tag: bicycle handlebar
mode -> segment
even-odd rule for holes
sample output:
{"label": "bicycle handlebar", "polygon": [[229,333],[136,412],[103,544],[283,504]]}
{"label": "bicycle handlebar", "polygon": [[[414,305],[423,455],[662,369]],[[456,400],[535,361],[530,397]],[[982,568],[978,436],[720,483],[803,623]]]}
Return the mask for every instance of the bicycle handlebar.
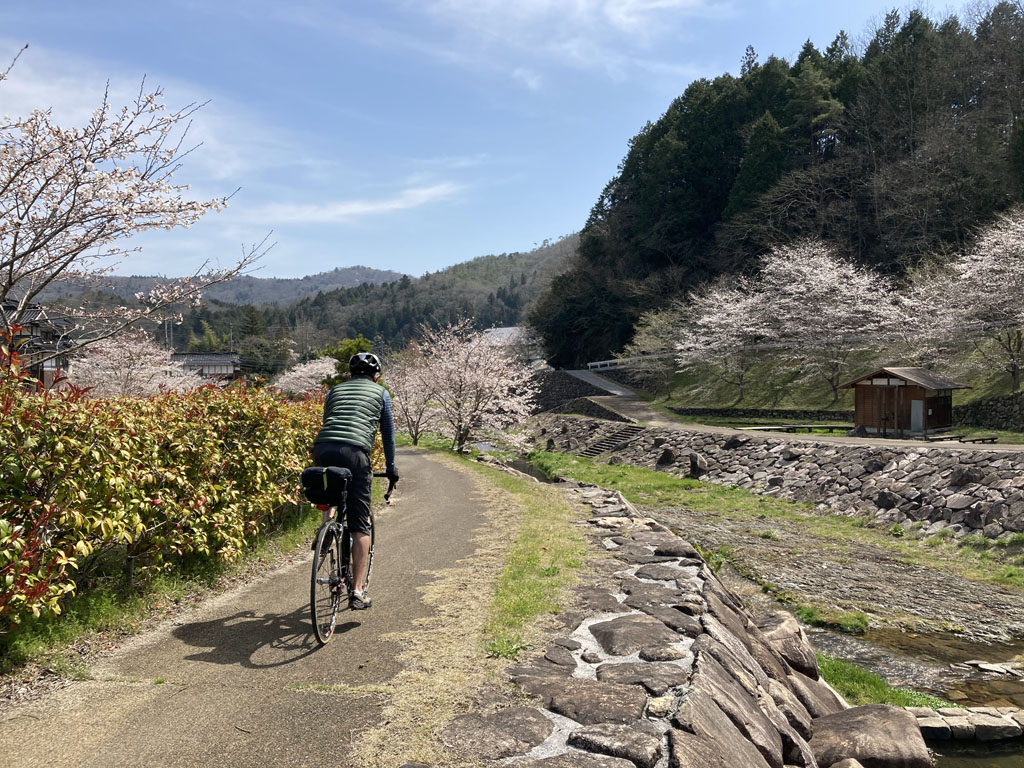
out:
{"label": "bicycle handlebar", "polygon": [[385,473],[373,473],[373,477],[378,478],[383,478],[387,477],[389,481],[388,488],[384,496],[385,504],[390,504],[390,498],[397,482],[397,480],[393,480]]}

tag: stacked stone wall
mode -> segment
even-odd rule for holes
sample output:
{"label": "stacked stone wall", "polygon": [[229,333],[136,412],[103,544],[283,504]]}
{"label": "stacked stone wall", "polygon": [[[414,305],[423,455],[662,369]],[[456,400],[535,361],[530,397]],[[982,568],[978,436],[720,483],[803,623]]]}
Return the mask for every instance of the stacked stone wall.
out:
{"label": "stacked stone wall", "polygon": [[630,419],[595,402],[586,396],[562,404],[552,409],[550,413],[573,414],[610,421],[631,423]]}
{"label": "stacked stone wall", "polygon": [[850,410],[779,409],[737,408],[698,408],[668,407],[672,412],[687,416],[733,418],[744,419],[785,420],[795,423],[805,423],[827,421],[848,421],[852,423],[854,416],[854,412]]}
{"label": "stacked stone wall", "polygon": [[[552,410],[557,410],[562,406],[577,399],[595,396],[608,395],[606,391],[575,377],[564,371],[543,371],[534,375],[533,380],[537,385],[539,391],[534,400],[536,410],[540,412]],[[598,416],[603,419],[607,416]]]}
{"label": "stacked stone wall", "polygon": [[980,399],[964,405],[954,406],[953,411],[953,422],[959,426],[971,426],[983,428],[1024,432],[1024,392],[1018,392],[1013,394]]}
{"label": "stacked stone wall", "polygon": [[[922,445],[904,448],[863,444],[842,444],[804,439],[679,429],[648,429],[603,455],[609,460],[630,463],[728,486],[735,485],[757,493],[813,503],[819,510],[836,514],[871,516],[881,524],[901,524],[912,534],[930,535],[948,527],[954,535],[982,534],[990,538],[1003,538],[1024,531],[1024,453]],[[539,446],[551,445],[554,450],[579,453],[620,429],[618,425],[567,416],[549,416],[541,424],[536,435]]]}

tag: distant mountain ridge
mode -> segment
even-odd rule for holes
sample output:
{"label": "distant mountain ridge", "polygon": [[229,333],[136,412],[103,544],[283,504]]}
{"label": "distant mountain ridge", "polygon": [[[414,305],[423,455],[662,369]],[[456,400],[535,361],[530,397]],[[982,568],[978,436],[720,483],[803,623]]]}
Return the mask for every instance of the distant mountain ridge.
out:
{"label": "distant mountain ridge", "polygon": [[[239,305],[249,304],[258,305],[295,302],[322,292],[329,292],[369,284],[386,284],[402,279],[405,275],[399,272],[359,266],[341,267],[329,271],[297,278],[258,277],[250,274],[242,275],[212,286],[204,292],[204,299]],[[88,286],[92,289],[99,288],[130,301],[140,292],[148,292],[156,283],[167,282],[168,278],[153,276],[108,276],[98,285]],[[73,297],[85,291],[85,286],[80,287],[64,284],[47,290],[40,298],[45,301]]]}

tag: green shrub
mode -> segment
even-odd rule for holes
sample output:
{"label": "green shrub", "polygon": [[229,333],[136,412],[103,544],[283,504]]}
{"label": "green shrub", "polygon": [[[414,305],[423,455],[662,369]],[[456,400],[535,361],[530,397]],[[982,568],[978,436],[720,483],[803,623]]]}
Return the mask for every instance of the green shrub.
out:
{"label": "green shrub", "polygon": [[173,564],[206,559],[235,560],[262,533],[277,526],[298,495],[297,477],[308,461],[309,447],[320,421],[321,404],[314,401],[289,401],[266,389],[204,387],[184,394],[169,393],[150,398],[89,399],[79,390],[30,392],[18,378],[0,376],[0,445],[9,446],[0,459],[0,630],[28,614],[59,613],[67,599],[100,568],[119,563],[127,583]]}

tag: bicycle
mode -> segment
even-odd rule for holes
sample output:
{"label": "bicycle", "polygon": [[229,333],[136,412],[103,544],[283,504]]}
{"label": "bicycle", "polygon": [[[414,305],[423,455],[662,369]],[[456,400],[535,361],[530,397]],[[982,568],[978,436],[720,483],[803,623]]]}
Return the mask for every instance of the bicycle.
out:
{"label": "bicycle", "polygon": [[[313,559],[310,586],[310,610],[315,636],[322,646],[333,636],[339,607],[351,591],[364,592],[369,583],[374,551],[374,521],[372,511],[370,517],[370,545],[365,578],[361,589],[354,590],[351,557],[352,538],[348,530],[346,515],[346,504],[347,484],[352,474],[345,469],[336,468],[314,468],[318,470],[330,469],[332,486],[329,490],[332,501],[341,501],[329,507],[334,510],[333,516],[321,524],[314,538],[313,547]],[[383,500],[389,505],[395,483],[391,479]],[[386,477],[386,473],[374,473],[374,477]],[[328,492],[328,481],[324,479],[324,490]],[[306,491],[307,499],[311,496],[308,485]],[[309,498],[316,503],[317,499]]]}

